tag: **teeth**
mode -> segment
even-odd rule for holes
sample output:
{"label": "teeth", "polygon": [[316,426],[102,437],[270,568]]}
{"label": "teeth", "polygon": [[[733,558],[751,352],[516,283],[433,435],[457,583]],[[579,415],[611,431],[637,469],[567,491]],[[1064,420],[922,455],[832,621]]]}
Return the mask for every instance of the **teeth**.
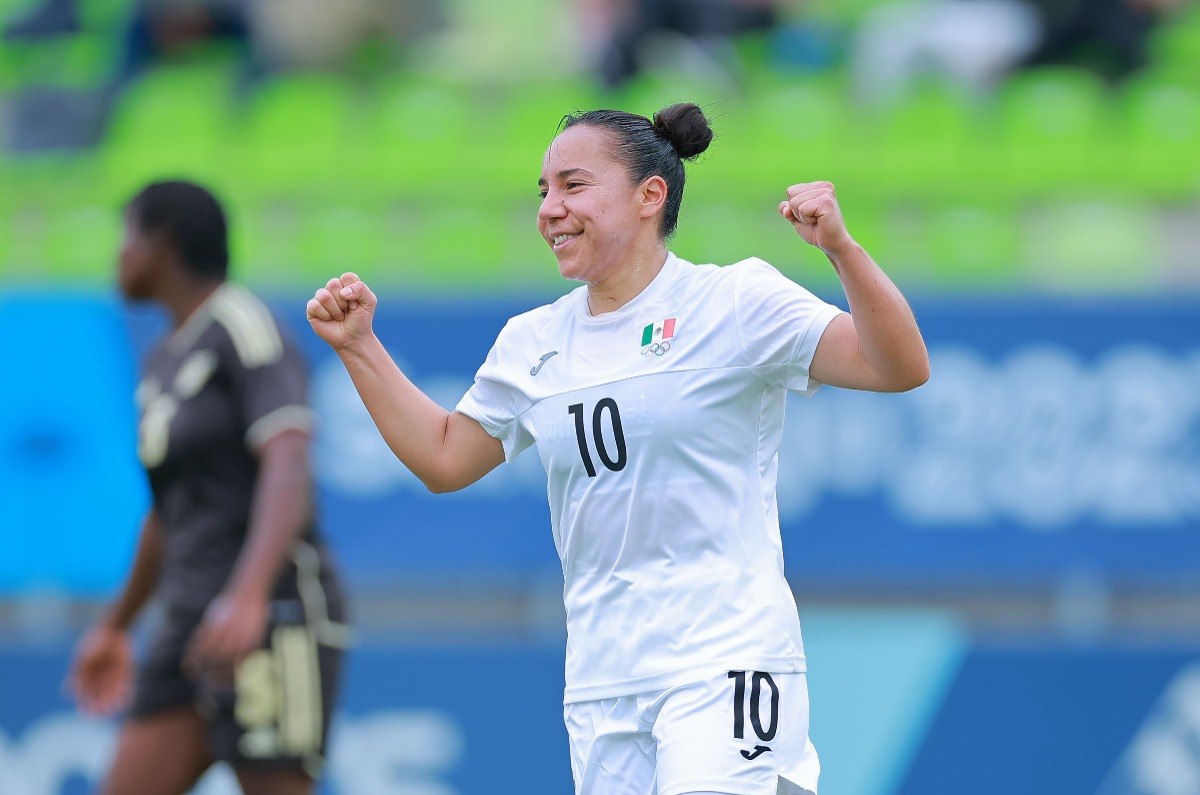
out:
{"label": "teeth", "polygon": [[561,243],[568,239],[576,236],[577,235],[565,234],[561,234],[553,236],[553,243],[556,245]]}

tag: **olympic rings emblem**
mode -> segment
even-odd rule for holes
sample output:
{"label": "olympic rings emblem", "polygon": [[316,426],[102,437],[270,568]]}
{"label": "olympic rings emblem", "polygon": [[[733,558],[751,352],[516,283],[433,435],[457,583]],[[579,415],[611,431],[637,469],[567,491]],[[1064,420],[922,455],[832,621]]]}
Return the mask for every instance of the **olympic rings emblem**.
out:
{"label": "olympic rings emblem", "polygon": [[670,341],[663,341],[665,342],[651,344],[642,348],[641,354],[647,357],[652,356],[662,356],[671,349]]}

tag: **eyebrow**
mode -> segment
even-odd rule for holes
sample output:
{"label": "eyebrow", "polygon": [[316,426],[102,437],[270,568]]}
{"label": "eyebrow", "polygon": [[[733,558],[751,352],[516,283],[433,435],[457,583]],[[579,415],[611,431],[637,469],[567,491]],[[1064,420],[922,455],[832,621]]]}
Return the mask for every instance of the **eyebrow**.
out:
{"label": "eyebrow", "polygon": [[[577,167],[561,170],[555,176],[559,179],[565,179],[578,174],[586,175],[590,177],[595,175],[586,169]],[[539,177],[538,182],[539,187],[547,184],[546,177]]]}

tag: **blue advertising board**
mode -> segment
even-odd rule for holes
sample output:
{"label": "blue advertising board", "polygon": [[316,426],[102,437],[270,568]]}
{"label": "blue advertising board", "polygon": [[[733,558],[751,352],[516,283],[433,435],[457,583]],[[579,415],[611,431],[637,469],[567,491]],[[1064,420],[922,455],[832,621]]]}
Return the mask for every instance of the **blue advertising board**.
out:
{"label": "blue advertising board", "polygon": [[[349,654],[339,710],[331,727],[328,767],[321,795],[447,795],[480,792],[570,792],[572,786],[566,735],[562,720],[562,649],[530,647],[415,648],[365,645]],[[0,676],[22,686],[0,698],[0,794],[16,795],[83,795],[93,791],[110,763],[118,722],[76,714],[61,685],[69,664],[68,648],[61,644],[25,647],[0,645]],[[227,768],[215,768],[196,790],[196,795],[232,795],[238,791]]]}
{"label": "blue advertising board", "polygon": [[[988,579],[1045,580],[1081,568],[1120,578],[1181,579],[1200,570],[1200,302],[1162,301],[942,300],[915,304],[931,351],[933,378],[911,394],[883,395],[824,388],[811,399],[790,399],[779,471],[780,520],[792,579],[845,582]],[[322,421],[316,445],[323,504],[343,555],[358,570],[514,572],[557,566],[548,531],[544,474],[535,455],[525,454],[459,495],[434,497],[397,463],[379,439],[339,362],[309,330],[296,304],[289,315],[314,364],[313,398]],[[447,408],[458,401],[507,316],[520,309],[509,304],[395,305],[381,305],[377,332],[411,378]]]}
{"label": "blue advertising board", "polygon": [[[830,795],[918,795],[922,793],[1071,793],[1079,795],[1181,795],[1196,792],[1200,771],[1200,648],[1156,643],[1123,644],[1116,640],[1074,645],[1043,640],[999,647],[973,642],[954,618],[934,612],[812,611],[804,614],[811,710],[811,735],[822,761],[821,791]],[[320,795],[494,795],[572,792],[568,745],[562,718],[562,649],[560,643],[468,641],[425,647],[370,638],[349,653],[342,697],[331,734],[328,768]],[[92,791],[109,765],[118,724],[79,715],[62,691],[69,660],[69,640],[26,642],[10,640],[0,645],[0,681],[17,684],[0,693],[0,793],[7,795],[81,795]],[[228,770],[218,766],[196,788],[195,795],[233,795],[238,791]]]}
{"label": "blue advertising board", "polygon": [[[789,575],[794,581],[821,583],[1047,581],[1079,569],[1114,579],[1180,583],[1200,571],[1200,302],[1174,299],[1068,300],[1001,298],[914,300],[932,354],[932,380],[911,394],[883,395],[824,388],[811,399],[790,398],[779,472],[780,517]],[[146,496],[133,456],[133,361],[163,326],[158,314],[97,299],[67,304],[43,354],[11,345],[2,352],[11,383],[0,401],[0,507],[11,521],[0,530],[0,593],[42,586],[97,593],[119,580]],[[318,416],[314,455],[323,523],[355,583],[385,585],[401,578],[465,581],[542,579],[558,574],[540,461],[529,451],[459,494],[431,496],[384,445],[337,358],[306,326],[302,299],[274,299],[273,306],[312,361],[311,397]],[[465,392],[505,319],[529,306],[513,300],[433,303],[384,298],[377,313],[377,333],[408,375],[437,401],[451,408]],[[5,299],[7,318],[22,308]]]}

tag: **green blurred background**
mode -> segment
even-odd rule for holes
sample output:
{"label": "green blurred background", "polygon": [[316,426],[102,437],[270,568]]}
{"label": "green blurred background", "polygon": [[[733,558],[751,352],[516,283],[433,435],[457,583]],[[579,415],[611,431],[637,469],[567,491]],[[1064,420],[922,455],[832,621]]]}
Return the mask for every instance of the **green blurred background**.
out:
{"label": "green blurred background", "polygon": [[[174,173],[214,185],[233,210],[238,278],[270,289],[305,292],[332,273],[351,268],[385,286],[424,292],[560,291],[562,286],[534,226],[539,161],[564,112],[610,105],[649,115],[672,100],[696,100],[712,115],[719,142],[692,168],[675,250],[686,258],[723,263],[753,254],[781,264],[807,256],[773,209],[788,184],[822,178],[836,183],[851,230],[908,291],[1141,293],[1200,289],[1200,7],[1185,3],[1149,33],[1149,65],[1117,83],[1074,64],[1015,69],[987,86],[968,86],[929,69],[882,99],[865,97],[853,63],[856,27],[879,2],[813,2],[784,6],[782,27],[734,37],[723,71],[665,54],[619,88],[604,88],[573,46],[574,5],[534,0],[497,4],[458,0],[443,4],[444,25],[402,46],[365,40],[338,70],[280,70],[245,81],[238,46],[209,42],[183,48],[143,71],[112,98],[94,145],[6,148],[0,161],[0,280],[107,288],[119,232],[119,204],[147,179]],[[94,96],[115,68],[128,4],[111,0],[83,0],[80,30],[67,36],[0,44],[0,82],[10,128],[16,123],[15,98],[32,89],[58,91],[64,97]],[[816,289],[836,287],[832,272],[816,260],[805,280]],[[0,17],[33,5],[29,0],[0,0]]]}

